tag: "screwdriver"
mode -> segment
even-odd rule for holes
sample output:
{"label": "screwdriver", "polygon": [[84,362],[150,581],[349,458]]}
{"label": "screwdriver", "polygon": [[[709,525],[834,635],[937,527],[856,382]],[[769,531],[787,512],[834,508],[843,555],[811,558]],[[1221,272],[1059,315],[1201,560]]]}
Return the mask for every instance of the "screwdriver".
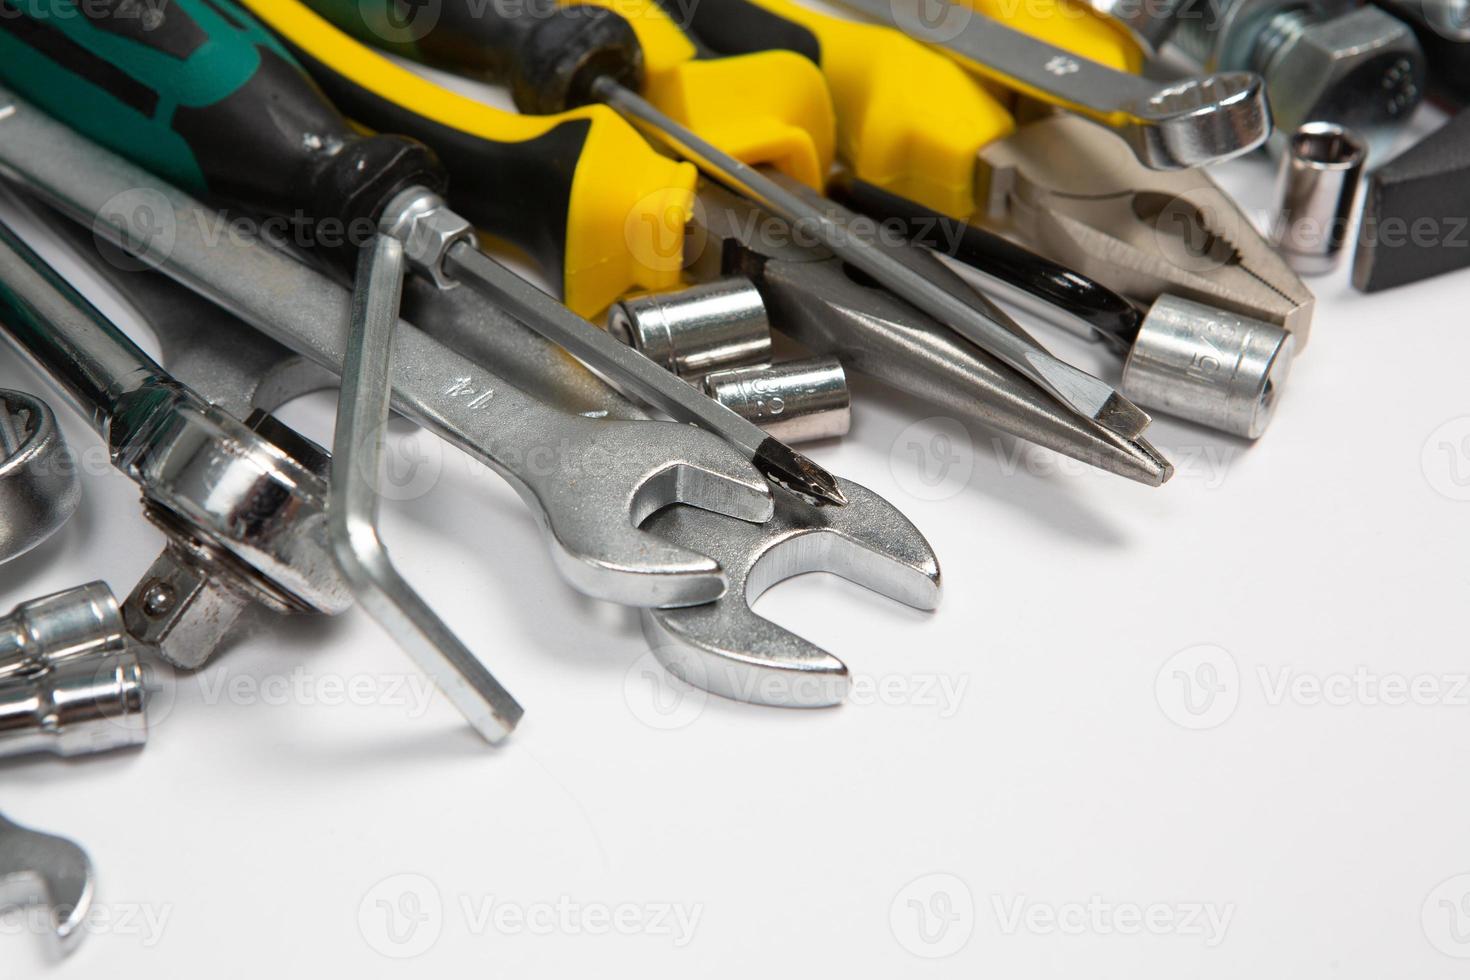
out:
{"label": "screwdriver", "polygon": [[[678,220],[666,226],[676,265],[698,280],[738,274],[752,276],[769,308],[782,310],[777,327],[812,351],[840,357],[848,367],[955,413],[1119,475],[1156,487],[1168,478],[1168,464],[1146,441],[1124,438],[1095,421],[1077,416],[1032,382],[958,334],[876,286],[852,278],[837,261],[830,275],[801,274],[786,258],[807,265],[808,274],[831,265],[824,250],[800,245],[781,251],[782,261],[773,265],[757,257],[728,234],[736,227],[749,227],[747,217],[775,233],[778,220],[705,178]],[[324,88],[359,124],[413,136],[431,144],[451,166],[452,189],[488,171],[531,172],[544,151],[537,141],[518,141],[519,128],[531,118],[501,111],[452,91],[368,48],[294,0],[245,0],[246,6],[272,30]],[[552,197],[547,186],[537,186],[538,206],[547,213],[566,215],[568,239],[596,237],[572,225],[598,223],[621,183],[618,169],[584,153],[580,159],[546,161],[570,170],[570,196]],[[608,138],[617,129],[644,147],[648,145],[634,128],[604,106],[589,106],[574,113],[604,113]],[[950,270],[934,267],[939,280],[962,292],[971,288]],[[959,68],[938,54],[929,56],[974,86]],[[620,234],[614,243],[601,238],[610,255],[627,242]],[[802,299],[787,295],[787,285],[795,285]],[[636,213],[640,221],[656,217],[646,210]],[[804,312],[787,309],[794,300]]]}
{"label": "screwdriver", "polygon": [[832,474],[631,350],[477,249],[470,224],[448,210],[438,195],[444,183],[426,147],[400,137],[357,135],[269,32],[242,9],[225,16],[204,0],[176,0],[147,26],[64,0],[67,15],[36,20],[0,0],[0,75],[26,97],[116,151],[193,190],[245,202],[263,210],[337,221],[339,229],[405,228],[407,261],[444,285],[461,280],[523,322],[677,420],[698,424],[739,447],[768,479],[822,503],[845,503]]}
{"label": "screwdriver", "polygon": [[[934,284],[927,257],[905,248],[884,247],[855,232],[856,217],[842,209],[814,202],[734,157],[678,123],[623,83],[637,75],[638,50],[627,46],[598,47],[595,39],[569,31],[554,63],[534,43],[545,31],[546,15],[487,8],[475,16],[439,17],[426,31],[436,42],[419,48],[440,67],[483,75],[487,67],[500,70],[502,80],[531,79],[558,92],[567,103],[598,101],[609,106],[719,182],[731,187],[802,231],[887,289],[1002,360],[1078,415],[1094,420],[1128,439],[1140,435],[1150,418],[1106,383],[1058,359],[1016,330],[1008,316],[981,294],[959,295]],[[577,5],[558,9],[556,15],[601,21],[618,16],[604,9],[594,17]],[[317,9],[331,20],[338,4],[314,0]],[[361,20],[345,17],[344,29],[360,29]],[[361,6],[386,4],[389,0],[365,0]],[[445,7],[466,3],[470,0],[447,0]]]}

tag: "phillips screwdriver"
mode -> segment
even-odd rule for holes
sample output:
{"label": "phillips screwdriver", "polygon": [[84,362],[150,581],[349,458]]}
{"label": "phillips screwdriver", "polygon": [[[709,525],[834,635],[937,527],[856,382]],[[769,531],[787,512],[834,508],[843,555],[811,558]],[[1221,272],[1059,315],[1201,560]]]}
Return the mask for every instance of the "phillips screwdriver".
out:
{"label": "phillips screwdriver", "polygon": [[[225,16],[203,0],[172,2],[145,31],[139,22],[122,21],[132,33],[120,40],[108,12],[64,2],[68,16],[35,19],[10,6],[0,21],[0,76],[44,109],[95,137],[100,143],[192,189],[248,203],[268,211],[337,220],[341,229],[400,228],[407,262],[447,287],[446,273],[478,290],[524,323],[623,384],[674,419],[700,425],[739,447],[767,478],[822,503],[845,502],[832,474],[635,353],[477,249],[470,224],[449,210],[437,196],[444,185],[430,153],[420,144],[396,136],[358,136],[269,33],[242,9]],[[192,52],[187,59],[157,56],[177,49]]]}
{"label": "phillips screwdriver", "polygon": [[[562,58],[545,72],[562,72],[554,84],[569,99],[604,102],[715,179],[752,199],[773,214],[813,235],[821,244],[901,298],[987,350],[1081,416],[1094,419],[1126,438],[1139,435],[1147,425],[1149,417],[1106,383],[1058,359],[1014,329],[1009,317],[978,293],[955,293],[935,284],[931,258],[913,249],[883,246],[856,232],[853,214],[826,202],[816,201],[735,158],[677,122],[621,81],[636,74],[637,49],[592,50],[588,50],[578,55],[564,49]],[[444,55],[438,66],[483,72],[486,63],[501,66],[509,77],[536,78],[541,70],[538,52],[527,43],[543,20],[530,13],[487,8],[480,17],[441,18],[428,28],[428,36],[441,35],[431,52]],[[456,61],[453,51],[491,48],[497,55]],[[578,7],[561,9],[561,16],[574,16]],[[573,34],[566,43],[577,45],[581,39]]]}

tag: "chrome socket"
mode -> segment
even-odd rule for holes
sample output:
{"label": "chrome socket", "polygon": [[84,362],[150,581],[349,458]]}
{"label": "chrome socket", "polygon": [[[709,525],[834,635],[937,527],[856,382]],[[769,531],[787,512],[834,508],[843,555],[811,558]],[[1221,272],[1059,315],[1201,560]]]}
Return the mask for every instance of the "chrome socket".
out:
{"label": "chrome socket", "polygon": [[1160,297],[1146,315],[1123,369],[1121,389],[1130,400],[1162,412],[1249,439],[1259,438],[1269,424],[1288,376],[1295,351],[1295,338],[1279,326],[1166,294]]}
{"label": "chrome socket", "polygon": [[1291,134],[1280,168],[1277,189],[1278,213],[1273,233],[1275,244],[1292,268],[1302,275],[1320,275],[1331,271],[1339,263],[1347,236],[1368,150],[1366,142],[1352,130],[1327,122],[1308,122]]}
{"label": "chrome socket", "polygon": [[145,673],[132,640],[126,633],[118,603],[105,583],[96,582],[21,604],[0,622],[0,758],[42,752],[74,756],[140,745],[147,739]]}
{"label": "chrome socket", "polygon": [[774,365],[733,369],[710,374],[703,380],[707,394],[783,442],[790,443],[840,437],[849,431],[851,422],[850,395],[844,369],[836,357],[819,357]]}
{"label": "chrome socket", "polygon": [[610,309],[607,324],[610,333],[666,369],[684,378],[693,378],[724,369],[768,362],[771,357],[771,331],[764,304],[754,284],[746,278],[730,278],[673,292],[647,295],[621,300]]}

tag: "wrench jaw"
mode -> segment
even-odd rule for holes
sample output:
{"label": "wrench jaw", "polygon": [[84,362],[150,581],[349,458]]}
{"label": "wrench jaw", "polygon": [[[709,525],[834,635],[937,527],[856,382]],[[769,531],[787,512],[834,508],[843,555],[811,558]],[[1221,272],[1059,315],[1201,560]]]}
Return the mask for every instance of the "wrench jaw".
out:
{"label": "wrench jaw", "polygon": [[1216,163],[1254,150],[1266,141],[1272,129],[1263,78],[1253,72],[1221,72],[1202,78],[1190,78],[1158,91],[1131,109],[1137,120],[1124,131],[1137,159],[1154,170],[1178,170]]}
{"label": "wrench jaw", "polygon": [[551,465],[522,467],[529,474],[528,491],[542,512],[557,570],[578,590],[592,597],[629,605],[688,605],[711,602],[725,591],[726,580],[719,563],[697,548],[688,548],[638,526],[649,514],[673,504],[734,519],[733,523],[766,521],[775,511],[770,489],[753,466],[736,450],[717,437],[691,426],[668,423],[578,419],[561,447],[548,447]]}
{"label": "wrench jaw", "polygon": [[851,685],[847,669],[840,659],[755,613],[749,605],[772,586],[806,572],[830,572],[917,609],[936,609],[941,594],[939,563],[924,536],[894,507],[877,494],[853,482],[839,479],[840,488],[850,502],[842,508],[814,507],[792,493],[776,489],[776,513],[766,525],[743,524],[683,507],[672,507],[651,517],[645,528],[714,556],[729,575],[730,588],[722,598],[700,606],[643,610],[643,629],[657,660],[687,683],[735,700],[782,707],[823,707],[842,703]]}
{"label": "wrench jaw", "polygon": [[84,926],[94,896],[93,873],[89,858],[79,846],[67,839],[30,830],[0,816],[0,909],[42,904],[49,910],[56,950],[62,957],[72,952],[85,934]]}

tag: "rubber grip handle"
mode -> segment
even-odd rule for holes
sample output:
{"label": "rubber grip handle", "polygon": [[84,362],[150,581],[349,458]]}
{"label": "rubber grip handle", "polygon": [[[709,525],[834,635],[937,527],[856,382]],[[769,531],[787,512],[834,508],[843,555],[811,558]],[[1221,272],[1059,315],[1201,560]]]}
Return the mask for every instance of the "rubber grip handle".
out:
{"label": "rubber grip handle", "polygon": [[821,67],[836,109],[838,155],[859,178],[952,216],[965,218],[975,210],[976,156],[981,147],[1012,132],[1015,124],[1005,106],[980,83],[951,60],[890,28],[823,15],[787,0],[701,0],[689,10],[690,27],[702,44],[727,55],[779,49],[799,54]]}
{"label": "rubber grip handle", "polygon": [[129,0],[0,0],[0,78],[24,97],[103,145],[192,192],[224,198],[252,209],[343,223],[336,233],[346,239],[361,222],[375,223],[385,203],[401,190],[417,184],[441,189],[445,178],[432,153],[421,144],[396,136],[360,137],[266,30],[244,11],[203,0],[172,0],[162,5],[141,5]]}
{"label": "rubber grip handle", "polygon": [[376,130],[405,133],[433,146],[452,176],[449,199],[454,208],[478,226],[523,250],[549,275],[563,278],[563,301],[580,315],[591,316],[631,289],[667,289],[677,285],[683,265],[684,230],[690,216],[697,173],[691,165],[660,156],[637,131],[604,106],[591,106],[554,116],[523,116],[499,110],[451,91],[390,61],[357,41],[297,0],[242,0],[271,29],[351,118]]}
{"label": "rubber grip handle", "polygon": [[424,7],[413,5],[405,16],[398,0],[308,0],[311,7],[339,27],[367,43],[392,50],[426,64],[507,86],[517,107],[527,113],[552,114],[594,102],[589,85],[599,77],[609,76],[635,91],[643,87],[642,52],[634,29],[614,11],[591,5],[558,6],[555,0],[518,0],[514,4],[476,0],[446,0]]}

